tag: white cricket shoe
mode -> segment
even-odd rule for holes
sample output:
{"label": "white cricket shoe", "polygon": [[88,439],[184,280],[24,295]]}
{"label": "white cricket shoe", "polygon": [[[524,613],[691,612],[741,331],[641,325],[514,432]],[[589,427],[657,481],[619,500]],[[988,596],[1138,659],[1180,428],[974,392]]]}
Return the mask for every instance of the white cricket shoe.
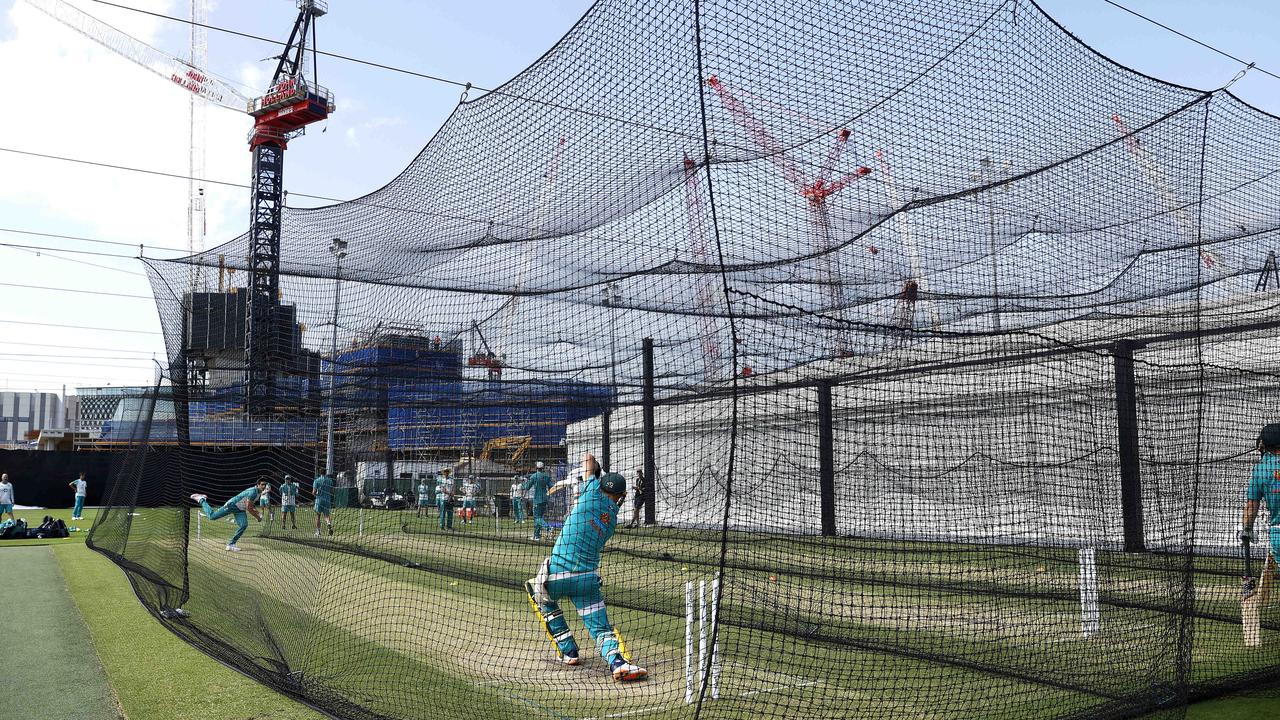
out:
{"label": "white cricket shoe", "polygon": [[228,544],[225,549],[227,551],[236,552],[240,552],[241,549],[237,546],[233,544]]}
{"label": "white cricket shoe", "polygon": [[624,682],[643,680],[648,674],[646,669],[625,661],[620,662],[615,662],[611,667],[612,676],[615,681]]}
{"label": "white cricket shoe", "polygon": [[203,494],[196,493],[189,496],[195,503],[199,504],[206,500],[207,496]]}
{"label": "white cricket shoe", "polygon": [[317,537],[321,537],[321,531],[317,529],[314,533],[314,536]]}

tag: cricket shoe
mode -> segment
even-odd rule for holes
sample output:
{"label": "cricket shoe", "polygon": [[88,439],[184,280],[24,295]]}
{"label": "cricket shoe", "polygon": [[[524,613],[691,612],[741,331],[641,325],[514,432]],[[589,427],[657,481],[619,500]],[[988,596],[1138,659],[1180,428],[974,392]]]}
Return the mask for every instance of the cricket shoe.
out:
{"label": "cricket shoe", "polygon": [[646,678],[648,673],[646,669],[630,663],[619,656],[615,656],[611,664],[611,670],[612,676],[615,681],[624,682],[637,681]]}
{"label": "cricket shoe", "polygon": [[576,652],[571,653],[566,653],[562,655],[561,662],[566,665],[573,666],[577,666],[581,663],[579,656]]}
{"label": "cricket shoe", "polygon": [[195,503],[199,504],[203,502],[208,498],[205,494],[191,494],[190,497]]}
{"label": "cricket shoe", "polygon": [[241,549],[237,546],[233,544],[228,544],[225,549],[227,551],[236,552],[240,552]]}
{"label": "cricket shoe", "polygon": [[314,532],[314,536],[317,537],[321,537],[321,533],[318,529]]}

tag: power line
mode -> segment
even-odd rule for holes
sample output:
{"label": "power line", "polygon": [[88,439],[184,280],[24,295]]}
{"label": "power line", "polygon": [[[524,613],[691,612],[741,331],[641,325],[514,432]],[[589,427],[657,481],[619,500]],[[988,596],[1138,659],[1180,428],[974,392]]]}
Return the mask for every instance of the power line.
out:
{"label": "power line", "polygon": [[19,345],[19,346],[40,347],[79,350],[89,350],[97,352],[115,352],[132,353],[153,354],[156,352],[163,352],[164,348],[159,348],[154,351],[131,349],[117,348],[110,348],[95,346],[86,346],[66,345],[32,342],[23,342],[4,339],[4,346]]}
{"label": "power line", "polygon": [[162,335],[162,333],[155,331],[147,331],[87,326],[69,325],[16,320],[0,319],[0,323],[33,326],[38,326],[85,330],[109,332],[115,332],[135,334]]}
{"label": "power line", "polygon": [[151,296],[88,290],[73,288],[64,288],[48,286],[30,285],[0,282],[0,287],[9,287],[38,290],[66,292],[133,299],[154,300]]}
{"label": "power line", "polygon": [[5,247],[34,255],[42,258],[57,259],[63,261],[117,272],[145,278],[145,274],[132,271],[77,259],[62,257],[53,253],[62,252],[74,253],[78,251],[58,248],[50,248],[38,246],[22,246],[0,243],[0,247]]}
{"label": "power line", "polygon": [[4,232],[25,235],[58,239],[63,239],[133,248],[144,248],[156,250],[180,252],[185,253],[186,249],[126,242],[105,240],[80,236],[10,228],[0,226],[0,232]]}
{"label": "power line", "polygon": [[1280,76],[1253,63],[1245,60],[1158,21],[1112,0],[1102,0],[1104,2],[1156,26],[1181,37],[1229,59],[1257,70],[1276,79],[1280,79]]}

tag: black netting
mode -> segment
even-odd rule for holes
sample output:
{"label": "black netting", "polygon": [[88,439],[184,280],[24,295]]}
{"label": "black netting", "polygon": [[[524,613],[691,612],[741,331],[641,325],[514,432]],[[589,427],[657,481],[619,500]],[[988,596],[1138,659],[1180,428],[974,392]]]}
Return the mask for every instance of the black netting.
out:
{"label": "black netting", "polygon": [[[1124,717],[1181,710],[1186,701],[1279,680],[1280,615],[1263,580],[1256,646],[1242,616],[1239,526],[1258,433],[1280,400],[1272,354],[1280,280],[1275,258],[1280,122],[1229,95],[1169,85],[1112,63],[1079,42],[1028,0],[600,2],[543,58],[496,91],[463,103],[402,175],[359,201],[284,213],[279,296],[264,323],[266,399],[246,410],[247,236],[190,259],[148,262],[170,352],[171,383],[117,413],[102,440],[135,447],[91,542],[126,567],[142,600],[179,634],[224,662],[336,716],[358,718]],[[581,649],[581,667],[560,663],[523,587],[573,521],[575,471],[585,451],[648,492],[625,498],[598,567],[609,618],[647,680],[616,683],[567,600],[560,603]],[[237,526],[192,507],[188,494],[208,495],[212,510],[265,475],[272,500],[232,553]],[[539,463],[562,487],[541,510],[540,540],[513,490]],[[333,469],[332,529],[315,510],[312,478]],[[301,480],[298,513],[279,512],[283,475]],[[1266,533],[1254,547],[1254,575],[1262,574]]]}

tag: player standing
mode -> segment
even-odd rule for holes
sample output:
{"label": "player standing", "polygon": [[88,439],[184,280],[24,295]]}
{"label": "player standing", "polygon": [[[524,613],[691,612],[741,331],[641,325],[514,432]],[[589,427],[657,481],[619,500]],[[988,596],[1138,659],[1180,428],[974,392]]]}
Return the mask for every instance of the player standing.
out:
{"label": "player standing", "polygon": [[0,517],[6,514],[9,516],[9,520],[16,522],[16,518],[13,512],[15,502],[13,486],[9,480],[8,473],[0,474]]}
{"label": "player standing", "polygon": [[514,523],[523,523],[525,518],[522,482],[519,476],[514,476],[510,491]]}
{"label": "player standing", "polygon": [[1277,558],[1280,554],[1280,424],[1267,424],[1261,430],[1256,446],[1263,455],[1254,468],[1248,485],[1242,519],[1242,542],[1252,542],[1254,538],[1253,528],[1260,504],[1265,503],[1269,512],[1268,535],[1268,552],[1258,593],[1258,606],[1266,606],[1277,567]]}
{"label": "player standing", "polygon": [[462,504],[462,516],[464,525],[470,524],[475,518],[477,507],[476,497],[479,490],[479,483],[475,481],[474,477],[470,477],[462,482],[463,501]]}
{"label": "player standing", "polygon": [[313,508],[315,515],[315,536],[321,536],[320,526],[322,516],[326,524],[329,536],[333,536],[333,529],[331,517],[333,481],[327,474],[322,474],[313,480],[313,489],[314,499]]}
{"label": "player standing", "polygon": [[298,486],[291,475],[286,474],[280,487],[280,496],[281,524],[283,529],[285,521],[290,520],[293,530],[297,530],[296,517],[296,508],[298,492]]}
{"label": "player standing", "polygon": [[260,514],[266,514],[270,519],[274,521],[274,511],[271,507],[270,502],[270,486],[268,481],[267,487],[263,491],[258,499],[259,510]]}
{"label": "player standing", "polygon": [[544,518],[551,478],[543,469],[545,464],[539,460],[535,466],[536,470],[524,483],[522,487],[532,502],[532,510],[534,526],[530,539],[537,541],[541,539],[542,530],[545,526]]}
{"label": "player standing", "polygon": [[632,517],[627,527],[634,529],[640,525],[640,516],[645,503],[647,494],[649,489],[643,469],[637,469],[634,485],[633,501],[632,499],[633,509]]}
{"label": "player standing", "polygon": [[416,490],[417,499],[416,500],[416,517],[425,517],[430,503],[430,487],[426,477],[422,477],[419,481]]}
{"label": "player standing", "polygon": [[207,496],[203,494],[191,494],[191,499],[201,506],[210,521],[215,521],[229,514],[233,514],[238,528],[226,546],[225,550],[236,552],[240,550],[236,544],[247,528],[248,524],[246,513],[254,516],[260,522],[262,518],[257,509],[256,504],[258,499],[267,486],[267,480],[264,476],[258,480],[256,485],[245,490],[230,499],[215,512],[207,501]]}
{"label": "player standing", "polygon": [[74,504],[72,520],[81,520],[84,505],[87,494],[86,472],[80,472],[78,478],[70,482],[69,486],[75,488]]}
{"label": "player standing", "polygon": [[450,477],[451,469],[447,467],[442,469],[436,487],[436,498],[438,514],[439,529],[443,530],[447,529],[451,531],[453,527],[453,510],[454,488]]}
{"label": "player standing", "polygon": [[537,576],[526,582],[526,589],[556,647],[562,661],[569,665],[579,665],[578,647],[558,605],[559,600],[567,598],[572,602],[616,681],[632,681],[646,678],[647,670],[631,663],[623,654],[614,627],[609,623],[599,570],[601,550],[615,531],[619,506],[626,496],[626,480],[621,474],[610,473],[601,478],[599,463],[588,453],[583,456],[583,487],[578,501],[565,521],[563,530],[553,547],[550,558],[543,561]]}

